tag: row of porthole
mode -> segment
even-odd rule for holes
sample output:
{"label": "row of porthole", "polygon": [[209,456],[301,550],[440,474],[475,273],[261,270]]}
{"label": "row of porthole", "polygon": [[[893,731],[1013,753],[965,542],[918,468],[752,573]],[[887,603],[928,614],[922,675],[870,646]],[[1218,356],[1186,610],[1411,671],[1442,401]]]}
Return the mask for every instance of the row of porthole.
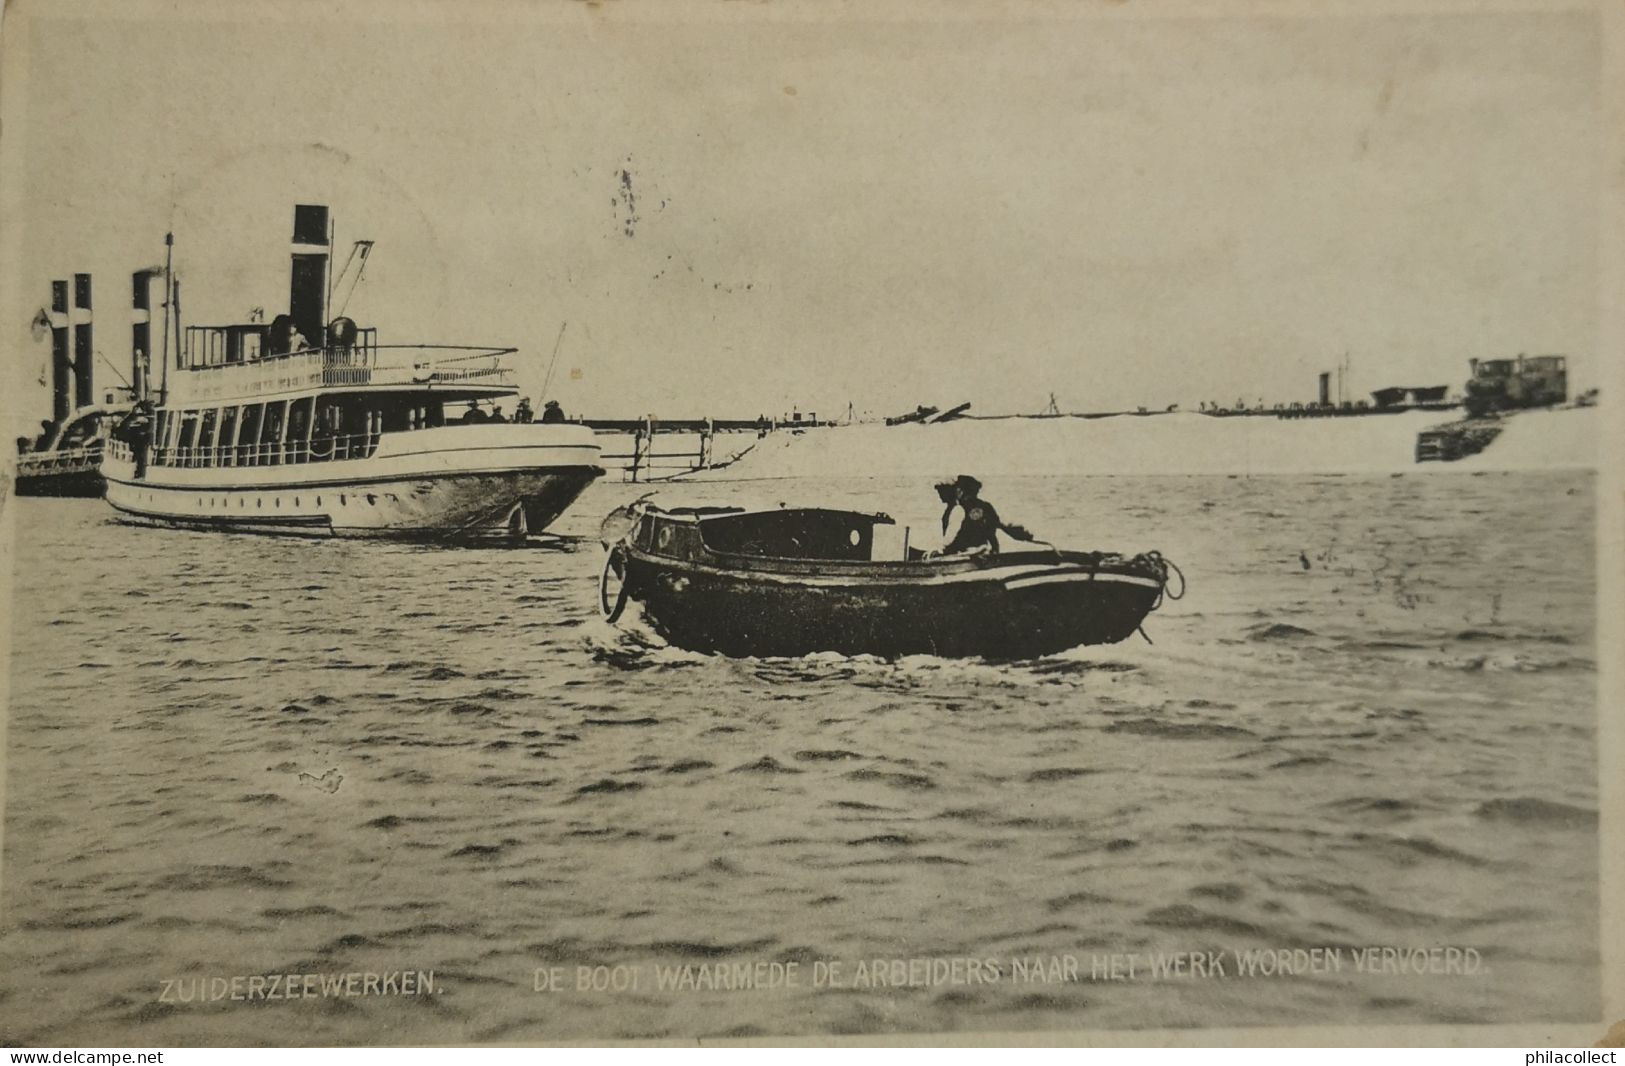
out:
{"label": "row of porthole", "polygon": [[[208,497],[207,506],[216,506],[229,507],[229,498]],[[357,499],[364,499],[368,505],[376,505],[378,498],[375,494],[367,494]],[[157,497],[150,492],[140,494],[143,498],[150,502],[156,501]],[[338,501],[340,506],[347,506],[347,494],[339,494]],[[391,492],[383,495],[391,502],[398,502],[398,497]],[[292,506],[296,508],[301,507],[301,497],[292,497]],[[205,506],[205,498],[197,497],[194,504],[199,507]],[[239,508],[246,508],[246,497],[238,497]],[[280,509],[281,497],[273,497],[273,506]],[[256,508],[263,508],[263,497],[255,498]],[[322,507],[322,496],[315,496],[315,506]]]}

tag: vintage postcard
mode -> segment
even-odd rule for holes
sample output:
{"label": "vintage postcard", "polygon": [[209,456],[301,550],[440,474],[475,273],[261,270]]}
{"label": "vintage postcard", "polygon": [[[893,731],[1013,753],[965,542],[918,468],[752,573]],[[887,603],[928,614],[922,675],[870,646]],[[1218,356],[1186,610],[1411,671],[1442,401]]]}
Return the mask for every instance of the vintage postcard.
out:
{"label": "vintage postcard", "polygon": [[1620,722],[1621,430],[1620,12],[1616,3],[755,2],[202,3],[14,0],[0,32],[4,414],[4,816],[0,860],[0,1041],[15,1046],[355,1045],[781,1041],[1591,1044],[1621,1038]]}

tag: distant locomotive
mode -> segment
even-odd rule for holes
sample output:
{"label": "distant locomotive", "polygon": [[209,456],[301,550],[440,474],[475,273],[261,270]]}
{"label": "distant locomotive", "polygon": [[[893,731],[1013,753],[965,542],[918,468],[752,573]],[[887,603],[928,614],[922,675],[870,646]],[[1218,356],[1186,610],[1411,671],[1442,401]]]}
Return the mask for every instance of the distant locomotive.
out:
{"label": "distant locomotive", "polygon": [[1514,359],[1470,360],[1471,376],[1465,387],[1465,405],[1470,416],[1480,417],[1500,411],[1559,405],[1568,401],[1566,359],[1563,355],[1520,356]]}

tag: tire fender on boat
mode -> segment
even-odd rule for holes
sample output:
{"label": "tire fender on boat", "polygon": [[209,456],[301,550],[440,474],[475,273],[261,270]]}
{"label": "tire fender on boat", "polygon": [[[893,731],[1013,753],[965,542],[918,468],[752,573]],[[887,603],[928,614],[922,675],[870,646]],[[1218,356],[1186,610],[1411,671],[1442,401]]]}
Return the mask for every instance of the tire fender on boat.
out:
{"label": "tire fender on boat", "polygon": [[[617,544],[607,553],[604,566],[600,576],[599,589],[600,609],[606,621],[614,623],[621,617],[629,597],[629,588],[626,578],[626,553],[623,545]],[[620,585],[611,604],[609,584],[612,571],[620,578]]]}

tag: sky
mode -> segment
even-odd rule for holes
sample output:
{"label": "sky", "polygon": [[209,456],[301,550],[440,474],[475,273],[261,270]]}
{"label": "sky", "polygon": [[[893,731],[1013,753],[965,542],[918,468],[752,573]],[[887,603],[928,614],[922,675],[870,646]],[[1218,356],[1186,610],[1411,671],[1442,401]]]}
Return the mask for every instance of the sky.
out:
{"label": "sky", "polygon": [[627,3],[124,5],[99,16],[22,0],[25,64],[8,63],[4,153],[19,208],[0,330],[19,382],[6,408],[48,414],[49,395],[35,380],[50,354],[27,330],[53,279],[88,270],[97,284],[99,381],[128,366],[128,273],[160,261],[171,229],[187,322],[242,321],[251,307],[285,310],[293,204],[330,205],[341,259],[355,238],[377,241],[366,273],[344,310],[387,342],[516,345],[522,390],[537,397],[558,347],[550,395],[584,416],[742,417],[790,412],[882,414],[970,400],[979,413],[1086,411],[1313,399],[1316,375],[1348,358],[1350,397],[1387,385],[1461,384],[1470,358],[1565,352],[1577,386],[1596,382],[1601,33],[1595,13],[1319,14],[1194,18],[1171,5]]}

